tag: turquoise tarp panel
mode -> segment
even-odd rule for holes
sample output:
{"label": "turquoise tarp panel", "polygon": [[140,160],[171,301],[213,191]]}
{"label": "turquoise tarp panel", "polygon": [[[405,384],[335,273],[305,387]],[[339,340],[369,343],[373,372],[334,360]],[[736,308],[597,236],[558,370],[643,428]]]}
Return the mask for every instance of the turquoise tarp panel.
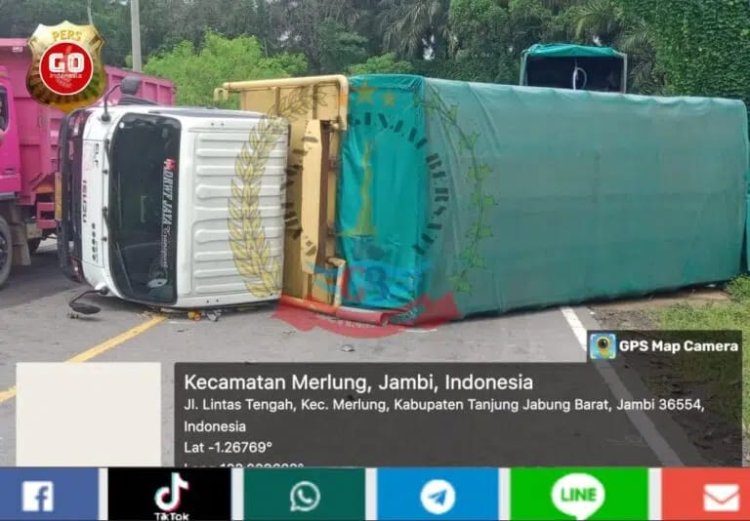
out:
{"label": "turquoise tarp panel", "polygon": [[[340,253],[350,266],[348,305],[375,308],[405,308],[422,297],[435,301],[448,295],[457,303],[460,316],[487,311],[500,311],[630,295],[730,279],[741,272],[747,215],[748,134],[746,108],[740,101],[700,98],[663,98],[458,82],[406,76],[377,75],[352,78],[350,128],[344,139],[338,219]],[[372,227],[358,225],[369,214]]]}
{"label": "turquoise tarp panel", "polygon": [[349,127],[342,150],[342,176],[337,205],[337,224],[340,248],[349,270],[349,297],[344,303],[377,308],[394,308],[412,300],[423,274],[416,272],[417,252],[411,247],[418,241],[429,197],[425,166],[426,160],[424,98],[424,81],[421,77],[394,75],[385,77],[371,76],[350,78],[351,91]]}

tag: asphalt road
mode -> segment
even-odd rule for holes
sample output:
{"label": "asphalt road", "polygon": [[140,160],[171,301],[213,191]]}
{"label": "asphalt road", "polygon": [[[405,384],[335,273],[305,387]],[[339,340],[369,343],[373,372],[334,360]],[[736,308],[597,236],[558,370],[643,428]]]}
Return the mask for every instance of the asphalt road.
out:
{"label": "asphalt road", "polygon": [[[85,288],[65,279],[57,269],[54,243],[43,244],[31,267],[16,269],[7,287],[0,291],[0,465],[15,465],[15,363],[20,362],[62,362],[87,352],[83,358],[98,362],[140,361],[161,362],[163,378],[163,465],[173,464],[173,364],[178,361],[331,362],[583,362],[587,356],[582,345],[585,330],[598,328],[587,308],[559,308],[446,324],[435,330],[411,330],[390,337],[365,339],[346,337],[317,328],[304,332],[273,316],[274,308],[223,315],[218,321],[192,321],[182,316],[169,317],[146,331],[105,349],[89,350],[151,319],[151,315],[142,308],[110,298],[100,298],[101,313],[90,319],[71,319],[66,302]],[[628,421],[607,425],[588,449],[604,455],[622,451],[636,460],[652,462],[653,466],[698,461],[695,453],[672,424],[652,425],[636,415]],[[594,381],[574,383],[583,386],[601,386],[603,394],[637,393],[641,384],[634,376],[622,375],[604,367]]]}

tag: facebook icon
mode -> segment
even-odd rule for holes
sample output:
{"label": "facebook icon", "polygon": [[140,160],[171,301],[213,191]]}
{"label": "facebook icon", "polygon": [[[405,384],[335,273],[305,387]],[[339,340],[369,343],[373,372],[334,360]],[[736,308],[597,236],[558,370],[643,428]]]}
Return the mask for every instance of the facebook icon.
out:
{"label": "facebook icon", "polygon": [[64,520],[68,521],[91,520],[99,518],[99,469],[75,468],[8,468],[0,468],[0,520],[22,521],[27,520]]}
{"label": "facebook icon", "polygon": [[24,512],[54,512],[54,486],[52,481],[24,481],[22,484],[22,507]]}

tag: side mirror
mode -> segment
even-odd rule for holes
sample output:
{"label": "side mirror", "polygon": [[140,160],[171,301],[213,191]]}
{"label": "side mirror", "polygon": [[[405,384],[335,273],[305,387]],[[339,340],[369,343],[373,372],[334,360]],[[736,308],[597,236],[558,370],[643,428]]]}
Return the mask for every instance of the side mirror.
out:
{"label": "side mirror", "polygon": [[89,304],[81,302],[70,303],[70,306],[73,311],[82,315],[92,315],[97,313],[101,310],[99,307]]}
{"label": "side mirror", "polygon": [[141,85],[141,78],[136,76],[126,76],[121,82],[120,87],[122,94],[127,95],[134,96],[138,91]]}
{"label": "side mirror", "polygon": [[70,301],[69,306],[74,312],[83,315],[90,315],[97,314],[101,309],[97,306],[82,302],[78,302],[78,300],[87,295],[96,294],[106,296],[109,292],[105,285],[92,290],[85,291]]}
{"label": "side mirror", "polygon": [[125,95],[134,96],[140,88],[141,80],[138,76],[127,76],[122,79],[121,83],[110,88],[104,97],[103,113],[100,118],[103,122],[108,122],[112,119],[108,111],[108,103],[110,95],[117,89],[119,88],[122,94]]}

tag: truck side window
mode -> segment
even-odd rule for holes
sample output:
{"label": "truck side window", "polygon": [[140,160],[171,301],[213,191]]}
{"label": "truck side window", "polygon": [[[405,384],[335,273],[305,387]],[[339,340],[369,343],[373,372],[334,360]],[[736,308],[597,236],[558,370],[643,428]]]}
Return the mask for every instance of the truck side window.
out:
{"label": "truck side window", "polygon": [[6,130],[8,124],[9,116],[8,98],[7,93],[1,86],[0,88],[0,130]]}

